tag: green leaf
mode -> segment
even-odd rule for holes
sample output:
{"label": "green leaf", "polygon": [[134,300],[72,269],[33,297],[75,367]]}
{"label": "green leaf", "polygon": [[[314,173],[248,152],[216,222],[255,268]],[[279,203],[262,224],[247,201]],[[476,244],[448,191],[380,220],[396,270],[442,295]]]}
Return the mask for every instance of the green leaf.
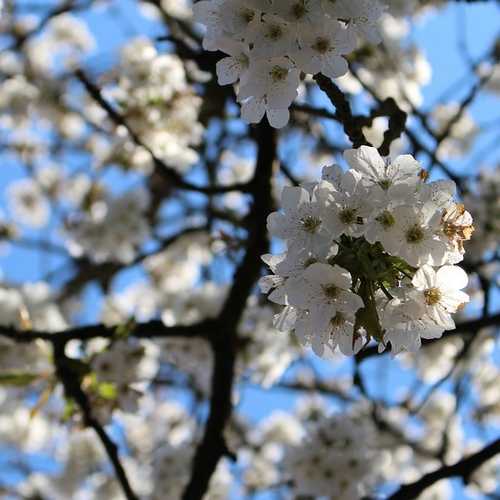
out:
{"label": "green leaf", "polygon": [[374,338],[380,342],[383,340],[383,331],[381,327],[374,297],[374,282],[363,280],[357,293],[362,297],[365,306],[356,312],[355,332],[359,327],[363,327],[367,332],[369,336]]}
{"label": "green leaf", "polygon": [[28,385],[36,380],[41,376],[38,374],[18,372],[11,372],[9,373],[0,373],[0,385],[4,385],[17,386],[19,387]]}
{"label": "green leaf", "polygon": [[68,420],[75,414],[77,410],[75,401],[71,398],[67,398],[65,404],[63,415],[62,417],[63,421],[67,421]]}
{"label": "green leaf", "polygon": [[131,317],[126,322],[126,323],[118,325],[115,330],[115,337],[118,338],[124,338],[128,337],[136,326],[137,322],[136,324],[135,318]]}
{"label": "green leaf", "polygon": [[117,397],[117,390],[115,384],[106,382],[102,382],[104,383],[99,383],[97,387],[97,392],[101,398],[108,400],[115,400]]}

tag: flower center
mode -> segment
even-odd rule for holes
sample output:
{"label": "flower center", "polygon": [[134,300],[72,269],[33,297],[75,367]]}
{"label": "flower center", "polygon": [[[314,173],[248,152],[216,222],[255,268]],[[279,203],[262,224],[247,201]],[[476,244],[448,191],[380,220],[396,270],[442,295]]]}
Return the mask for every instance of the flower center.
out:
{"label": "flower center", "polygon": [[395,224],[395,220],[394,216],[388,211],[386,210],[383,212],[378,216],[377,216],[375,220],[385,229],[387,229],[391,227]]}
{"label": "flower center", "polygon": [[425,237],[425,233],[421,226],[417,224],[415,224],[407,230],[405,235],[407,243],[414,244],[420,243],[424,238]]}
{"label": "flower center", "polygon": [[341,326],[345,322],[345,318],[343,314],[341,312],[337,312],[335,316],[330,319],[330,324],[331,324],[333,328],[337,328]]}
{"label": "flower center", "polygon": [[24,205],[28,208],[32,208],[35,207],[36,203],[36,198],[30,193],[26,193],[22,195],[21,200]]}
{"label": "flower center", "polygon": [[316,232],[316,231],[321,224],[321,220],[318,218],[311,216],[306,216],[300,220],[304,230],[307,232],[312,233]]}
{"label": "flower center", "polygon": [[379,180],[378,185],[385,191],[386,191],[390,188],[392,184],[390,180],[388,179],[384,179],[380,181]]}
{"label": "flower center", "polygon": [[424,291],[424,295],[426,304],[431,306],[436,304],[440,302],[442,296],[441,292],[438,288],[434,287]]}
{"label": "flower center", "polygon": [[277,24],[273,24],[269,26],[267,36],[270,40],[275,41],[279,40],[283,35],[283,31],[281,27]]}
{"label": "flower center", "polygon": [[330,299],[333,299],[337,297],[340,291],[340,289],[336,286],[332,284],[328,285],[325,285],[322,287],[324,292],[325,296]]}
{"label": "flower center", "polygon": [[321,54],[324,54],[329,51],[331,47],[330,42],[327,38],[322,37],[318,37],[315,41],[311,48]]}
{"label": "flower center", "polygon": [[243,9],[240,13],[240,15],[243,21],[248,24],[253,21],[253,20],[255,16],[255,11],[254,11],[250,9]]}
{"label": "flower center", "polygon": [[299,2],[294,3],[291,9],[292,16],[296,19],[298,20],[303,18],[307,12],[307,10],[305,6],[303,1],[299,1]]}
{"label": "flower center", "polygon": [[247,55],[243,53],[241,53],[237,58],[238,62],[244,67],[248,67],[249,65],[249,59]]}
{"label": "flower center", "polygon": [[356,209],[350,208],[345,208],[339,213],[339,217],[340,221],[344,224],[351,224],[355,222],[356,220]]}
{"label": "flower center", "polygon": [[270,74],[271,78],[275,83],[278,82],[285,80],[288,74],[288,69],[275,65],[271,70]]}

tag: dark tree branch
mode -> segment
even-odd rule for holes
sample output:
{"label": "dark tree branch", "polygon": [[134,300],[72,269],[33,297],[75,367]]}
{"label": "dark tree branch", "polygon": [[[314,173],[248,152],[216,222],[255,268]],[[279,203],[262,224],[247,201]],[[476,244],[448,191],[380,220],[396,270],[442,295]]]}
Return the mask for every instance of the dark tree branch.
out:
{"label": "dark tree branch", "polygon": [[103,446],[113,467],[117,479],[127,500],[139,500],[139,498],[133,491],[129,483],[126,473],[120,460],[117,446],[111,439],[97,419],[94,415],[86,394],[82,389],[80,383],[80,378],[70,367],[71,365],[65,353],[65,343],[54,343],[54,360],[56,367],[56,373],[63,385],[67,397],[73,399],[78,405],[82,413],[84,424],[95,431]]}
{"label": "dark tree branch", "polygon": [[271,183],[272,171],[277,149],[277,134],[265,120],[256,127],[258,148],[257,162],[252,183],[253,204],[250,213],[246,252],[234,275],[233,284],[218,320],[219,329],[216,335],[210,338],[214,356],[214,370],[212,376],[210,410],[203,437],[194,457],[192,474],[183,496],[183,500],[200,500],[208,489],[210,480],[221,457],[229,454],[223,433],[232,411],[231,399],[234,379],[234,370],[237,352],[237,327],[247,303],[248,298],[261,270],[260,256],[267,251],[269,245],[266,226],[266,218],[272,208]]}
{"label": "dark tree branch", "polygon": [[363,133],[362,128],[363,125],[352,113],[350,105],[346,97],[336,84],[330,79],[321,74],[316,74],[314,78],[318,85],[328,97],[336,109],[336,119],[342,123],[346,134],[349,138],[353,145],[353,148],[358,148],[363,145],[370,145]]}
{"label": "dark tree branch", "polygon": [[376,117],[387,116],[389,119],[388,129],[384,132],[384,137],[381,145],[378,149],[381,155],[385,156],[389,155],[391,143],[400,137],[405,130],[406,126],[407,114],[399,108],[397,104],[393,98],[388,98],[383,101],[378,101],[378,107],[373,110],[369,116],[357,115],[353,115],[346,97],[336,85],[327,78],[321,75],[316,75],[315,78],[319,86],[327,95],[331,101],[336,107],[336,112],[332,113],[324,108],[315,108],[308,105],[293,104],[292,109],[297,112],[302,112],[310,115],[334,120],[340,123],[344,126],[344,130],[353,144],[354,148],[364,145],[370,145],[364,136],[362,128],[366,126],[370,126]]}
{"label": "dark tree branch", "polygon": [[407,114],[399,108],[397,104],[393,98],[389,98],[381,103],[380,110],[383,114],[389,117],[388,129],[384,132],[384,136],[382,144],[378,149],[382,156],[388,156],[390,152],[390,147],[392,142],[400,137],[405,130],[406,126]]}
{"label": "dark tree branch", "polygon": [[[48,332],[32,330],[21,331],[12,327],[0,326],[0,336],[7,338],[18,343],[28,343],[38,340],[43,340],[51,342],[55,344],[64,344],[72,340],[90,340],[96,338],[105,338],[110,339],[115,338],[120,335],[120,326],[107,326],[103,324],[97,324],[72,328],[62,331],[52,333]],[[182,338],[207,338],[212,335],[216,328],[214,320],[207,320],[191,325],[166,327],[161,320],[152,320],[145,323],[132,324],[127,334],[140,339],[181,337]]]}
{"label": "dark tree branch", "polygon": [[404,485],[396,492],[387,499],[390,500],[410,500],[416,498],[427,488],[439,481],[443,479],[454,477],[460,477],[466,485],[470,480],[471,475],[483,464],[495,456],[500,453],[500,439],[498,439],[481,450],[449,466],[444,466],[432,472],[425,475],[416,482]]}

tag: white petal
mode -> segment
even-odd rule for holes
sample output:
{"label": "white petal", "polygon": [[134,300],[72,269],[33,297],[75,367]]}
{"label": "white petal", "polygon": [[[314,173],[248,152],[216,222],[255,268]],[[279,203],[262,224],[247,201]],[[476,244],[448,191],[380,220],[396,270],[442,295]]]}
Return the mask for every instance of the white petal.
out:
{"label": "white petal", "polygon": [[285,253],[275,255],[273,254],[264,254],[261,256],[261,260],[274,272],[275,272],[276,266],[280,263],[286,258],[287,254]]}
{"label": "white petal", "polygon": [[265,108],[263,100],[259,99],[254,99],[252,98],[245,102],[241,104],[241,116],[246,122],[251,123],[257,123],[261,121],[263,117],[265,112]]}
{"label": "white petal", "polygon": [[342,76],[346,74],[348,70],[348,66],[347,62],[343,57],[337,56],[332,56],[323,62],[321,72],[326,76],[330,78],[336,78]]}
{"label": "white petal", "polygon": [[388,169],[388,173],[393,175],[399,179],[413,179],[417,182],[418,175],[421,169],[422,168],[417,160],[412,156],[407,154],[397,156],[394,161],[392,161]]}
{"label": "white petal", "polygon": [[315,354],[320,357],[324,357],[323,356],[325,349],[325,343],[324,339],[319,336],[315,336],[312,341],[311,346]]}
{"label": "white petal", "polygon": [[279,238],[286,239],[290,236],[289,229],[288,220],[286,216],[279,212],[274,212],[268,215],[267,222],[267,228],[270,234],[274,236]]}
{"label": "white petal", "polygon": [[267,109],[267,117],[271,126],[278,129],[283,127],[287,125],[289,120],[290,114],[288,109]]}
{"label": "white petal", "polygon": [[440,289],[445,290],[455,289],[458,290],[462,289],[466,287],[468,283],[468,276],[466,272],[461,268],[457,266],[451,266],[447,265],[440,268],[436,274],[436,284]]}
{"label": "white petal", "polygon": [[440,303],[447,311],[452,313],[456,312],[459,307],[464,304],[468,303],[470,299],[467,294],[459,290],[455,290],[453,291],[447,290],[445,295],[441,298]]}
{"label": "white petal", "polygon": [[304,189],[300,187],[290,186],[285,186],[282,191],[281,196],[281,203],[283,208],[286,213],[292,213],[296,211],[303,203],[308,203],[310,198],[308,192]]}
{"label": "white petal", "polygon": [[273,319],[273,323],[274,327],[281,331],[285,332],[292,330],[296,321],[297,317],[297,312],[295,308],[288,306],[282,310],[280,314],[275,315]]}
{"label": "white petal", "polygon": [[304,273],[304,278],[313,283],[322,284],[332,284],[343,289],[349,289],[352,283],[351,276],[348,271],[338,266],[331,267],[331,265],[322,263],[314,263],[308,267]]}
{"label": "white petal", "polygon": [[418,269],[412,280],[412,283],[417,289],[423,291],[432,288],[436,286],[436,274],[433,268],[429,265],[425,265]]}
{"label": "white petal", "polygon": [[283,286],[277,286],[268,296],[268,300],[277,304],[284,305],[288,304],[287,303],[286,288]]}
{"label": "white petal", "polygon": [[231,84],[237,81],[243,69],[241,63],[236,58],[230,57],[226,57],[217,62],[216,66],[216,70],[219,84],[224,85]]}
{"label": "white petal", "polygon": [[268,276],[264,276],[259,279],[258,284],[262,293],[266,294],[278,284],[283,280],[280,276],[272,275],[266,275]]}
{"label": "white petal", "polygon": [[455,329],[455,324],[450,314],[443,307],[438,304],[438,305],[428,308],[428,312],[429,316],[433,319],[438,326],[441,326],[446,329]]}
{"label": "white petal", "polygon": [[381,178],[384,172],[385,164],[377,149],[369,146],[362,146],[357,149],[349,149],[344,152],[344,157],[350,167],[374,180]]}
{"label": "white petal", "polygon": [[345,313],[354,314],[358,310],[364,306],[362,298],[356,294],[351,292],[344,292],[339,296],[338,305],[338,309]]}

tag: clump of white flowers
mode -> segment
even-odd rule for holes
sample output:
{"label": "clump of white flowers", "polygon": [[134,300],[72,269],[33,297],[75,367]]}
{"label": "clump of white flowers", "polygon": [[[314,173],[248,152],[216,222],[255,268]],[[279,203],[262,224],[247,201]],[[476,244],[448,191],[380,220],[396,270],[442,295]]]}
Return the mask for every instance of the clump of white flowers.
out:
{"label": "clump of white flowers", "polygon": [[285,458],[285,468],[292,479],[294,492],[299,496],[327,497],[342,500],[362,498],[375,483],[387,456],[378,449],[375,430],[369,421],[354,415],[332,415],[321,420],[298,445],[289,448]]}
{"label": "clump of white flowers", "polygon": [[275,326],[284,331],[294,330],[301,344],[312,347],[319,356],[328,356],[338,347],[346,356],[356,353],[373,338],[382,351],[390,341],[393,352],[414,351],[420,347],[421,338],[435,338],[455,327],[452,315],[470,299],[462,290],[468,283],[466,272],[454,265],[463,259],[464,251],[463,242],[469,239],[473,231],[472,218],[462,205],[454,202],[455,184],[451,181],[426,182],[426,175],[417,161],[410,155],[401,155],[392,160],[382,158],[374,147],[363,146],[345,152],[344,156],[351,168],[345,172],[337,165],[324,167],[321,181],[300,187],[285,187],[282,193],[282,212],[271,213],[268,219],[268,228],[271,234],[286,241],[287,250],[279,255],[264,255],[263,259],[275,274],[261,278],[260,285],[271,301],[284,306],[282,312],[275,317]]}
{"label": "clump of white flowers", "polygon": [[[202,101],[188,81],[188,76],[182,61],[177,55],[168,53],[159,54],[153,44],[146,38],[137,38],[130,41],[122,50],[120,66],[120,75],[116,87],[110,90],[126,122],[156,156],[184,174],[198,159],[196,148],[200,143],[204,130],[198,119]],[[136,146],[124,129],[119,131],[120,140],[114,144],[107,161],[115,160],[118,164],[151,173],[153,163],[148,150]]]}
{"label": "clump of white flowers", "polygon": [[[148,500],[175,500],[181,497],[184,490],[189,481],[190,465],[192,462],[195,449],[191,443],[180,447],[164,446],[158,449],[155,454],[155,458],[153,464],[153,479],[154,489]],[[231,477],[226,462],[222,461],[218,465],[210,482],[207,492],[204,497],[208,500],[214,500],[228,498],[229,492],[231,485]]]}
{"label": "clump of white flowers", "polygon": [[436,133],[439,135],[447,131],[447,136],[440,144],[437,151],[438,158],[447,159],[447,158],[460,157],[468,153],[475,141],[479,130],[471,115],[465,110],[460,111],[460,105],[455,103],[437,105],[431,114],[436,123]]}
{"label": "clump of white flowers", "polygon": [[76,256],[86,255],[97,263],[106,261],[130,263],[136,255],[137,250],[149,235],[149,229],[146,214],[149,204],[149,194],[144,190],[138,188],[135,192],[128,192],[116,197],[110,196],[93,204],[87,212],[80,214],[76,214],[72,220],[68,222],[66,230],[68,238],[67,244],[71,253]]}
{"label": "clump of white flowers", "polygon": [[220,85],[239,83],[238,99],[242,107],[242,118],[251,123],[259,122],[265,113],[272,126],[279,128],[287,124],[289,117],[288,109],[296,96],[302,74],[313,74],[320,73],[331,78],[337,78],[347,73],[348,67],[345,56],[357,48],[358,37],[375,44],[380,40],[376,25],[385,8],[376,0],[204,0],[193,5],[195,19],[206,26],[206,33],[203,41],[205,50],[221,51],[229,55],[217,63],[217,74]]}
{"label": "clump of white flowers", "polygon": [[21,223],[34,228],[39,228],[45,226],[49,220],[50,212],[50,206],[40,186],[30,178],[26,178],[15,181],[8,187],[9,203],[9,207],[11,212]]}
{"label": "clump of white flowers", "polygon": [[140,342],[135,339],[113,341],[103,350],[95,354],[90,361],[90,365],[95,376],[88,381],[88,388],[90,393],[105,401],[99,401],[95,397],[95,403],[101,403],[101,414],[103,422],[108,420],[110,411],[114,408],[119,408],[123,411],[133,413],[137,411],[139,398],[143,395],[144,383],[152,379],[158,370],[157,350],[154,345],[146,342]]}

